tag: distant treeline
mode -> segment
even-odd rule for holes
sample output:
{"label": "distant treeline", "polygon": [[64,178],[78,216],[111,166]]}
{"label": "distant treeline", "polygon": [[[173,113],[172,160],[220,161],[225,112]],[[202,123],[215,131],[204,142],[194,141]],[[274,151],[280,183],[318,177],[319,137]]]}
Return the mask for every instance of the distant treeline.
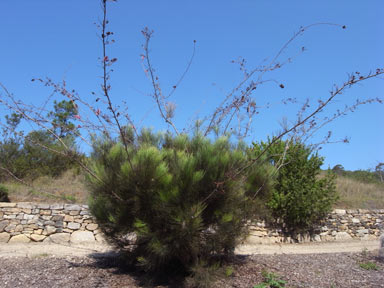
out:
{"label": "distant treeline", "polygon": [[384,166],[382,162],[375,167],[375,170],[359,170],[351,171],[345,170],[343,166],[340,164],[335,165],[332,169],[333,172],[340,176],[343,176],[360,182],[367,183],[383,183],[384,177],[384,169],[383,171]]}

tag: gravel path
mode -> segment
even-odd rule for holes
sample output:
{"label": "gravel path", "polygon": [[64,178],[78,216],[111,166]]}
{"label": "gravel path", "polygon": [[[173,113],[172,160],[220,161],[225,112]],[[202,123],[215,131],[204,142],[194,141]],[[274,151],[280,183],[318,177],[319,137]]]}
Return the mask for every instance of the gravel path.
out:
{"label": "gravel path", "polygon": [[[243,246],[238,248],[238,255],[232,264],[233,274],[229,277],[217,281],[212,287],[222,288],[231,287],[251,287],[263,281],[262,270],[275,273],[288,282],[286,287],[368,287],[384,287],[384,263],[377,258],[378,241],[354,241],[345,242],[272,245]],[[60,245],[23,244],[11,245],[0,245],[0,287],[8,288],[29,287],[74,287],[78,288],[99,287],[182,287],[181,282],[163,286],[148,285],[145,275],[128,271],[117,259],[117,254],[110,251],[110,247],[104,246],[73,247]],[[377,270],[366,270],[361,267],[360,263],[373,263]]]}

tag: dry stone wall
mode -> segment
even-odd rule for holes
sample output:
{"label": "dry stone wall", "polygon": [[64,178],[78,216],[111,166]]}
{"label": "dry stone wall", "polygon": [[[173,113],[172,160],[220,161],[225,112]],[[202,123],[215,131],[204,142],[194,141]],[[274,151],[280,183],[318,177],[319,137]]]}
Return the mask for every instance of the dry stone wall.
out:
{"label": "dry stone wall", "polygon": [[50,204],[23,202],[17,203],[12,203],[0,202],[0,243],[20,243],[37,242],[67,244],[71,243],[76,244],[81,244],[100,243],[104,241],[101,232],[98,228],[98,224],[94,220],[90,213],[87,205],[63,204]]}
{"label": "dry stone wall", "polygon": [[335,209],[321,224],[319,227],[315,227],[312,233],[300,234],[294,237],[289,237],[283,234],[281,229],[275,229],[266,226],[265,222],[258,222],[250,228],[250,235],[245,242],[249,244],[292,242],[307,242],[314,241],[318,242],[323,241],[342,241],[355,239],[364,240],[369,240],[378,239],[384,232],[384,209],[378,210],[352,209]]}
{"label": "dry stone wall", "polygon": [[[92,244],[104,243],[103,235],[93,217],[91,216],[87,205],[31,203],[27,202],[11,203],[0,202],[0,243],[20,243],[37,242],[67,244]],[[358,209],[352,210],[336,209],[310,234],[298,235],[294,238],[285,236],[280,229],[269,227],[263,222],[257,222],[251,226],[250,235],[246,240],[248,244],[294,242],[325,241],[332,241],[356,239],[367,240],[378,239],[384,231],[384,210],[368,210]]]}

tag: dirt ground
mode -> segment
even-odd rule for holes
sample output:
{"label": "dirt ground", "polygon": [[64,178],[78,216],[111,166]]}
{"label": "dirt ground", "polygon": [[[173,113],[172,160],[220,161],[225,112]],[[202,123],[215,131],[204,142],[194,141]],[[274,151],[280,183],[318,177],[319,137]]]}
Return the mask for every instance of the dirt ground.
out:
{"label": "dirt ground", "polygon": [[[253,287],[263,281],[262,270],[278,274],[280,278],[287,281],[286,287],[384,287],[384,263],[377,258],[378,241],[351,241],[349,242],[338,242],[295,244],[242,246],[235,250],[238,254],[230,265],[233,272],[227,277],[218,279],[211,287]],[[21,287],[74,287],[78,288],[93,287],[183,287],[191,287],[181,282],[157,284],[148,282],[146,275],[131,271],[122,264],[116,254],[107,246],[97,246],[75,247],[51,244],[5,244],[0,246],[0,287],[8,288]],[[375,269],[368,270],[359,266],[365,263],[371,263]]]}

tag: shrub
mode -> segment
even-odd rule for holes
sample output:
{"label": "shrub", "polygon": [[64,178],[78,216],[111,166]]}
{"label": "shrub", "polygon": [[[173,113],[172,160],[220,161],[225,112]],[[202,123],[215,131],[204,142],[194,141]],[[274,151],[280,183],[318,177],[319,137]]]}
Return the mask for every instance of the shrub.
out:
{"label": "shrub", "polygon": [[[309,230],[329,213],[338,197],[335,188],[335,176],[329,170],[325,177],[319,177],[320,169],[324,159],[300,142],[294,142],[278,141],[267,150],[266,153],[271,164],[278,168],[276,179],[276,184],[267,205],[270,208],[275,220],[282,225],[285,232],[294,233]],[[254,144],[257,154],[266,149],[270,142],[266,143]]]}
{"label": "shrub", "polygon": [[253,287],[256,288],[281,288],[285,287],[286,281],[281,279],[279,275],[274,274],[274,273],[263,270],[262,273],[264,280],[263,282]]}
{"label": "shrub", "polygon": [[211,257],[231,255],[237,243],[246,233],[246,223],[255,211],[250,196],[260,185],[255,174],[261,172],[260,168],[249,169],[246,174],[253,181],[249,182],[244,175],[236,176],[234,172],[245,165],[247,161],[247,150],[231,144],[228,138],[220,138],[213,142],[208,139],[198,135],[191,137],[184,135],[174,137],[170,135],[155,135],[146,130],[129,145],[127,154],[124,146],[118,141],[95,141],[95,152],[92,156],[96,177],[90,177],[91,198],[90,207],[101,227],[112,242],[125,250],[145,270],[155,272],[176,271],[189,273],[199,263],[209,263]]}
{"label": "shrub", "polygon": [[4,186],[0,184],[0,202],[10,202],[9,198],[8,197],[8,189]]}

